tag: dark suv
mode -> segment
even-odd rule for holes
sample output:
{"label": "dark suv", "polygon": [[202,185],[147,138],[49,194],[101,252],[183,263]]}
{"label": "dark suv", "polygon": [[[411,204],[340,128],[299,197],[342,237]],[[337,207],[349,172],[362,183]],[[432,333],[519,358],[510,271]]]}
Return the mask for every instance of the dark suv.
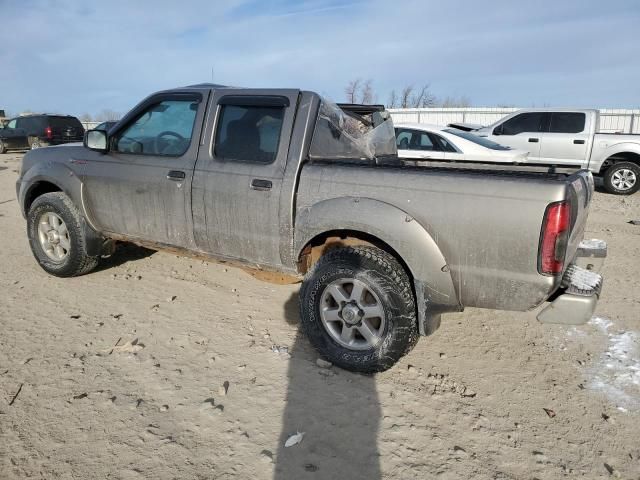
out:
{"label": "dark suv", "polygon": [[10,149],[34,149],[44,146],[83,141],[84,129],[81,123],[76,117],[66,115],[34,114],[9,119],[4,128],[0,128],[0,153]]}

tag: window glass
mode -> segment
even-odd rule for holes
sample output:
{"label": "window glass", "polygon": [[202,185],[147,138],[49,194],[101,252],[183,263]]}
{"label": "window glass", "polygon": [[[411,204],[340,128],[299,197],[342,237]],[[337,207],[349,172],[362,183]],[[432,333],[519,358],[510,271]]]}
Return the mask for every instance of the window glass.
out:
{"label": "window glass", "polygon": [[578,133],[583,131],[585,126],[585,114],[576,112],[556,112],[551,114],[550,132],[557,133]]}
{"label": "window glass", "polygon": [[16,119],[12,119],[14,120],[9,121],[7,125],[7,128],[11,129],[15,129],[16,127],[17,120]]}
{"label": "window glass", "polygon": [[455,153],[459,151],[458,150],[453,144],[443,137],[432,133],[431,136],[435,139],[437,143],[439,143],[442,150],[446,152],[451,152]]}
{"label": "window glass", "polygon": [[443,130],[448,133],[465,139],[469,141],[487,148],[494,150],[510,150],[510,147],[504,146],[492,141],[482,137],[477,136],[472,133],[452,128]]}
{"label": "window glass", "polygon": [[214,152],[217,157],[263,163],[271,163],[276,159],[284,115],[284,107],[222,105],[216,135]]}
{"label": "window glass", "polygon": [[427,132],[425,132],[414,130],[397,130],[396,137],[396,144],[398,149],[411,150],[416,150],[429,151],[438,150],[438,147],[434,147],[433,143]]}
{"label": "window glass", "polygon": [[541,132],[543,129],[543,121],[546,114],[543,112],[533,112],[529,113],[525,113],[515,116],[498,127],[502,135],[516,135],[525,132]]}
{"label": "window glass", "polygon": [[149,155],[174,156],[180,156],[188,150],[191,140],[195,118],[199,103],[195,100],[164,100],[147,108],[137,119],[116,137],[115,144],[115,150],[122,153],[129,153]]}

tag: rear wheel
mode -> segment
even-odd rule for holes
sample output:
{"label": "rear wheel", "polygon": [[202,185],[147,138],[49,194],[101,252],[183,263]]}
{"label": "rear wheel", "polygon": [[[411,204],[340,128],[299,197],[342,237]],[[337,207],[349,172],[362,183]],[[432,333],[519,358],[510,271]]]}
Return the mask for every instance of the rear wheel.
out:
{"label": "rear wheel", "polygon": [[31,150],[37,149],[42,147],[42,145],[39,138],[37,137],[29,137],[29,145]]}
{"label": "rear wheel", "polygon": [[34,256],[42,268],[50,274],[61,277],[70,277],[85,274],[92,270],[98,264],[98,257],[89,256],[86,252],[86,245],[82,227],[82,222],[80,213],[67,195],[61,192],[54,192],[45,194],[37,198],[30,207],[27,218],[27,227],[30,246]]}
{"label": "rear wheel", "polygon": [[631,162],[619,162],[614,164],[605,171],[603,179],[606,190],[611,193],[621,195],[628,195],[637,192],[640,188],[640,166]]}
{"label": "rear wheel", "polygon": [[335,364],[348,370],[368,373],[386,370],[412,349],[418,339],[415,303],[408,275],[393,256],[374,246],[336,248],[323,256],[306,276],[300,291],[300,304],[302,328],[311,342],[321,355]]}

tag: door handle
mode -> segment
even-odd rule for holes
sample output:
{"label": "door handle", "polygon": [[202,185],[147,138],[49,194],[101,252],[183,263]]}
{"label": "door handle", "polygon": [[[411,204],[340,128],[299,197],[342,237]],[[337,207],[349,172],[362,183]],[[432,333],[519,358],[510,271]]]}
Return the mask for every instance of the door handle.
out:
{"label": "door handle", "polygon": [[539,141],[539,139],[537,138],[530,138],[529,137],[528,142],[533,143],[538,143]]}
{"label": "door handle", "polygon": [[270,190],[272,187],[272,183],[270,180],[258,179],[253,179],[251,182],[251,188],[255,190],[264,191]]}
{"label": "door handle", "polygon": [[167,179],[174,181],[180,181],[184,180],[186,176],[184,171],[170,170],[167,175]]}
{"label": "door handle", "polygon": [[573,140],[573,143],[577,145],[580,145],[585,144],[585,140],[582,140],[577,139]]}

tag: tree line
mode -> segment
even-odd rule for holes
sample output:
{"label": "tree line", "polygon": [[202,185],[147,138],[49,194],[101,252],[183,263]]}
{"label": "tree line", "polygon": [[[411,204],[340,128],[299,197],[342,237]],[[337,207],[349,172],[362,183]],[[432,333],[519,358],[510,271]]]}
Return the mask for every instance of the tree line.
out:
{"label": "tree line", "polygon": [[[417,87],[413,84],[408,84],[400,89],[393,89],[389,94],[386,106],[388,108],[415,108],[438,107],[458,108],[471,106],[471,101],[466,95],[457,96],[448,96],[440,98],[433,94],[430,88],[430,84],[427,83]],[[346,101],[350,103],[370,104],[379,102],[379,96],[375,93],[371,79],[365,80],[359,78],[349,81],[344,90]]]}

